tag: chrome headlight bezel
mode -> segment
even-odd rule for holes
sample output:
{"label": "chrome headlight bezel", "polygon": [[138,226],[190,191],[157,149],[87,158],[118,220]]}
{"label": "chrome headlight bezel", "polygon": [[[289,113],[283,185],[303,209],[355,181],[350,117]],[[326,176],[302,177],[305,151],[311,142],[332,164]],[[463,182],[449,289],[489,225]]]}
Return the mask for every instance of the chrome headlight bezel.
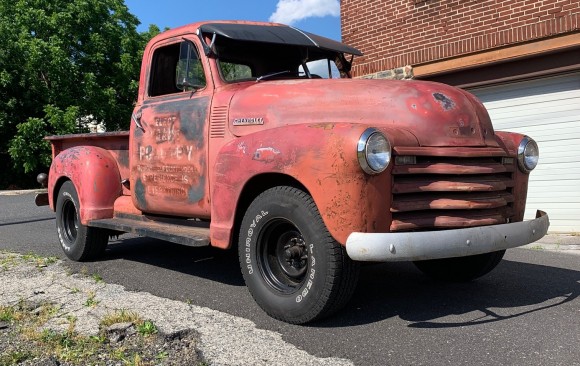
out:
{"label": "chrome headlight bezel", "polygon": [[[386,170],[390,163],[392,156],[392,146],[389,140],[382,132],[375,128],[367,128],[360,137],[357,146],[357,155],[360,166],[365,173],[372,175],[378,174]],[[380,152],[370,151],[368,146],[377,146],[384,145]],[[369,153],[374,154],[376,158],[370,157]],[[378,157],[380,153],[385,155],[381,157]]]}
{"label": "chrome headlight bezel", "polygon": [[[539,159],[539,148],[536,142],[531,138],[525,135],[518,147],[518,165],[521,171],[528,174],[535,169],[538,163]],[[534,151],[535,148],[536,155],[529,155],[529,153]]]}

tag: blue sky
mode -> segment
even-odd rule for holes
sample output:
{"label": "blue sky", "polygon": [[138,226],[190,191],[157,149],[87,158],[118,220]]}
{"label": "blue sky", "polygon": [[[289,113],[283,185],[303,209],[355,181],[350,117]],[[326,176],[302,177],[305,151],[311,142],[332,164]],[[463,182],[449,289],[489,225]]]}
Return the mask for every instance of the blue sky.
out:
{"label": "blue sky", "polygon": [[210,1],[188,0],[124,0],[130,11],[141,21],[140,31],[146,30],[150,24],[157,24],[162,30],[165,26],[172,28],[194,22],[206,20],[237,20],[274,21],[292,25],[303,30],[340,41],[339,0],[216,0]]}

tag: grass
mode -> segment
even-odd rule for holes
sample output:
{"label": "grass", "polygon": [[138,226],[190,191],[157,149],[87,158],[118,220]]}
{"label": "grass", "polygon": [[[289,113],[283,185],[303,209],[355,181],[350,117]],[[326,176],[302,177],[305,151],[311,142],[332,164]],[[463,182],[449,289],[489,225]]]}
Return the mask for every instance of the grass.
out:
{"label": "grass", "polygon": [[542,250],[544,249],[543,246],[539,245],[535,245],[533,246],[529,249],[536,250]]}
{"label": "grass", "polygon": [[26,351],[21,351],[15,350],[17,351],[11,351],[0,355],[0,365],[4,366],[5,365],[16,365],[34,357],[33,353]]}
{"label": "grass", "polygon": [[[100,323],[102,331],[96,336],[82,336],[75,331],[77,318],[73,316],[67,316],[68,325],[65,331],[57,331],[49,329],[42,329],[43,325],[58,312],[58,308],[52,304],[46,303],[31,306],[22,301],[18,304],[13,306],[0,306],[0,320],[16,324],[12,327],[30,348],[16,349],[6,349],[0,356],[0,366],[12,366],[37,357],[53,357],[61,362],[65,362],[75,365],[84,365],[89,360],[96,360],[97,355],[107,354],[110,359],[118,361],[121,365],[133,365],[138,366],[152,364],[143,360],[143,356],[134,351],[130,351],[123,347],[109,344],[104,329],[113,324],[123,322],[131,322],[135,324],[138,335],[144,339],[158,332],[157,328],[154,323],[148,320],[143,320],[137,313],[125,310],[119,310],[105,316]],[[170,356],[168,352],[160,352],[153,356],[158,364]]]}
{"label": "grass", "polygon": [[148,320],[147,320],[138,325],[137,323],[137,332],[143,336],[147,337],[157,333],[159,331],[158,330],[154,323]]}
{"label": "grass", "polygon": [[49,265],[51,265],[57,262],[59,258],[53,256],[49,257],[43,257],[33,253],[27,253],[22,256],[22,259],[28,262],[34,263],[36,267],[40,268],[45,267]]}
{"label": "grass", "polygon": [[0,306],[0,321],[9,322],[10,322],[14,321],[15,309],[11,307]]}
{"label": "grass", "polygon": [[148,337],[157,333],[158,333],[158,329],[152,321],[143,319],[136,313],[122,309],[110,314],[107,314],[102,320],[100,324],[101,328],[104,329],[114,324],[121,323],[129,323],[129,322],[134,324],[138,333],[144,337]]}
{"label": "grass", "polygon": [[33,253],[29,253],[22,255],[8,253],[4,251],[0,251],[0,268],[5,271],[13,267],[22,262],[28,262],[34,264],[38,268],[43,268],[53,264],[57,262],[58,258],[53,256],[49,257],[43,257]]}
{"label": "grass", "polygon": [[99,304],[99,301],[95,299],[96,294],[92,291],[91,290],[88,294],[87,300],[86,300],[84,305],[87,307],[94,307]]}
{"label": "grass", "polygon": [[106,315],[100,322],[101,328],[106,328],[114,324],[121,323],[125,323],[130,322],[134,324],[138,324],[143,323],[143,319],[136,313],[122,309]]}
{"label": "grass", "polygon": [[69,323],[66,332],[60,333],[48,329],[38,330],[58,312],[58,308],[52,304],[45,303],[32,310],[23,302],[11,307],[0,306],[0,318],[5,321],[18,324],[16,328],[20,336],[23,337],[28,344],[34,344],[33,351],[25,350],[9,350],[0,356],[0,365],[15,365],[28,359],[36,357],[43,354],[52,354],[57,356],[61,360],[69,362],[81,362],[84,358],[93,354],[98,343],[88,337],[79,336],[75,331],[76,321],[76,317],[70,316],[67,319]]}
{"label": "grass", "polygon": [[103,283],[104,281],[103,279],[99,274],[95,273],[91,276],[93,280],[97,283]]}

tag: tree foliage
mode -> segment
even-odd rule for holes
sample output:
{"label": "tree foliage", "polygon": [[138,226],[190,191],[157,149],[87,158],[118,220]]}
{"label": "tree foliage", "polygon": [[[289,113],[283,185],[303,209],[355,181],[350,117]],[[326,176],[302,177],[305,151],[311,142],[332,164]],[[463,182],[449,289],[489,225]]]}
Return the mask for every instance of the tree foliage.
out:
{"label": "tree foliage", "polygon": [[[130,13],[122,0],[14,0],[0,2],[0,154],[5,155],[9,152],[15,172],[28,173],[46,169],[50,161],[50,149],[43,137],[47,135],[80,132],[77,121],[83,116],[92,115],[99,121],[105,121],[108,131],[127,128],[137,92],[141,58],[146,42],[160,30],[153,25],[147,32],[141,34],[137,31],[138,19]],[[0,156],[0,160],[6,161],[6,156]],[[0,180],[0,186],[7,184]]]}

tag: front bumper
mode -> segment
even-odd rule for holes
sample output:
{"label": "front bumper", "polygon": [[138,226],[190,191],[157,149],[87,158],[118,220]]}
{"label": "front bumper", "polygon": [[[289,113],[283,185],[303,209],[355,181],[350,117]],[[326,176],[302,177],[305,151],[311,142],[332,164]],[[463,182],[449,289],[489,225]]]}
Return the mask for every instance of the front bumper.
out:
{"label": "front bumper", "polygon": [[505,224],[449,230],[417,232],[391,233],[351,233],[347,239],[346,249],[350,258],[356,261],[375,261],[379,262],[402,261],[415,261],[468,256],[497,251],[517,247],[537,241],[546,234],[549,226],[549,218],[545,212],[538,210],[534,220]]}

